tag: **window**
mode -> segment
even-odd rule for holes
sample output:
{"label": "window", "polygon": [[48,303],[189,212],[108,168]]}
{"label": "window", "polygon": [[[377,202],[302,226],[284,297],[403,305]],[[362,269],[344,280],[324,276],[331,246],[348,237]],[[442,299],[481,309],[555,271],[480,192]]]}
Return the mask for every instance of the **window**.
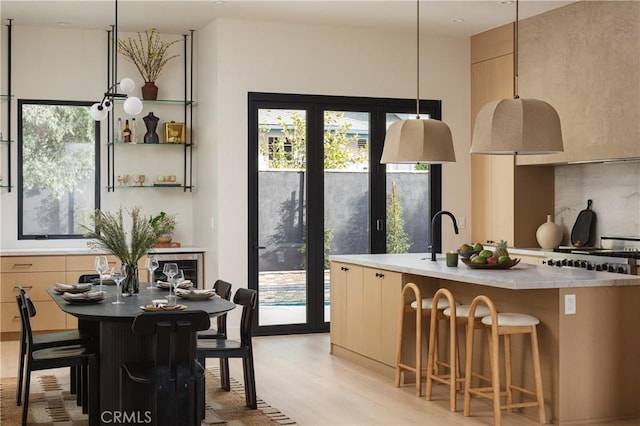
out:
{"label": "window", "polygon": [[82,238],[80,225],[86,222],[90,214],[99,207],[100,180],[99,171],[99,124],[89,117],[90,102],[31,100],[18,100],[18,239],[37,239],[46,238],[55,239]]}

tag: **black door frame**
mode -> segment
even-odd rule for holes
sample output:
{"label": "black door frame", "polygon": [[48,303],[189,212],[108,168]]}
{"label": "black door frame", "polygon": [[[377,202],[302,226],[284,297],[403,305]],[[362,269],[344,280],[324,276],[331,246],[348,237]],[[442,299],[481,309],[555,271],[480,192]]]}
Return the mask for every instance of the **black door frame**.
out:
{"label": "black door frame", "polygon": [[[386,113],[415,113],[415,99],[400,99],[248,92],[248,288],[258,289],[259,258],[258,223],[258,109],[297,109],[307,111],[307,194],[322,192],[324,187],[324,165],[323,138],[325,110],[366,112],[370,113],[369,175],[370,253],[386,253],[386,226],[376,230],[376,221],[381,220],[386,224],[386,183],[385,166],[380,163],[386,129]],[[258,315],[254,316],[254,335],[267,335],[324,332],[329,331],[329,323],[324,320],[324,225],[324,197],[307,196],[307,317],[307,322],[303,324],[293,324],[258,326]],[[430,165],[430,217],[441,208],[441,165]],[[420,100],[420,113],[436,119],[441,119],[441,100]],[[434,239],[436,250],[440,248],[440,230],[435,230]],[[312,283],[322,283],[322,285],[309,285]]]}

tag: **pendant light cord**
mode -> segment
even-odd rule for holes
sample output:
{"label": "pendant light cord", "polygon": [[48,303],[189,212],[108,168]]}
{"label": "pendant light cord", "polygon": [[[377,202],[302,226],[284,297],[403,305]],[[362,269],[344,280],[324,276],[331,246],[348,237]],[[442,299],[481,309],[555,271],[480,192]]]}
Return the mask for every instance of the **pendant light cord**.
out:
{"label": "pendant light cord", "polygon": [[418,0],[416,2],[417,17],[416,20],[416,62],[417,60],[416,67],[416,119],[420,119],[420,107],[419,103],[420,91],[420,32],[420,1]]}
{"label": "pendant light cord", "polygon": [[514,100],[519,98],[518,88],[519,66],[519,59],[518,55],[519,45],[519,0],[516,0],[516,18],[514,28]]}

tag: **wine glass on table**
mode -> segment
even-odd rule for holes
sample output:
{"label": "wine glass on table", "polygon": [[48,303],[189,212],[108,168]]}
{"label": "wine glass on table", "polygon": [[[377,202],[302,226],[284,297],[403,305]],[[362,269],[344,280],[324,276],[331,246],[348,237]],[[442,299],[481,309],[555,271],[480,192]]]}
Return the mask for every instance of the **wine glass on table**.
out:
{"label": "wine glass on table", "polygon": [[124,302],[120,300],[120,286],[123,280],[126,278],[127,274],[126,268],[122,264],[120,268],[114,268],[111,272],[111,277],[115,282],[117,287],[116,296],[116,301],[112,302],[112,304],[123,304]]}
{"label": "wine glass on table", "polygon": [[102,291],[103,289],[103,276],[105,272],[107,272],[108,268],[108,264],[107,257],[105,256],[96,256],[95,258],[94,269],[99,275],[99,290]]}
{"label": "wine glass on table", "polygon": [[172,289],[174,277],[177,275],[178,271],[178,265],[175,263],[165,263],[163,267],[163,273],[167,276],[169,284],[169,292],[168,299],[171,304],[172,294]]}
{"label": "wine glass on table", "polygon": [[154,283],[154,271],[159,268],[159,266],[158,259],[154,256],[148,256],[146,260],[146,269],[148,270],[149,274],[148,278],[149,284],[147,288],[147,289],[151,289],[155,288]]}
{"label": "wine glass on table", "polygon": [[185,281],[184,273],[182,269],[180,269],[174,278],[174,283],[173,281],[174,287],[174,293],[176,297],[176,301],[177,299],[177,289],[180,287],[181,283]]}

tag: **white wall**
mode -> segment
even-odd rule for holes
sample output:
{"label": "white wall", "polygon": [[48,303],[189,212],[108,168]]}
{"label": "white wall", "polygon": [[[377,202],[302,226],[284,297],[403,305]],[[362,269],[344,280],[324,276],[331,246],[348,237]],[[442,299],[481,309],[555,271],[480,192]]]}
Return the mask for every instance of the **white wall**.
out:
{"label": "white wall", "polygon": [[[106,210],[121,206],[141,205],[146,213],[162,210],[178,214],[179,223],[175,240],[206,248],[206,271],[209,283],[218,278],[229,280],[237,287],[247,287],[247,93],[251,91],[310,94],[401,98],[415,98],[415,40],[411,31],[401,34],[349,28],[313,27],[232,20],[219,20],[196,32],[196,105],[195,191],[185,194],[177,190],[129,189],[108,193],[102,189],[102,205]],[[14,93],[17,98],[96,100],[105,89],[106,73],[106,32],[50,28],[30,28],[14,26]],[[451,127],[458,162],[444,165],[443,208],[470,219],[469,172],[469,40],[441,37],[428,37],[423,33],[421,57],[421,99],[443,99],[443,120]],[[16,193],[1,193],[2,234],[1,249],[41,247],[84,247],[83,241],[17,241]],[[468,227],[455,237],[449,224],[444,220],[443,231],[444,249],[452,249],[470,238]],[[147,160],[131,151],[131,158],[121,157],[132,172],[148,167]],[[175,68],[169,68],[160,81],[160,87],[183,82]],[[140,78],[121,58],[119,77],[130,75]],[[102,144],[102,175],[106,177],[106,145]],[[170,67],[182,67],[180,59]]]}
{"label": "white wall", "polygon": [[[14,25],[12,36],[13,102],[13,124],[12,139],[17,140],[17,99],[36,99],[90,101],[99,101],[107,88],[107,46],[107,32],[60,28],[29,27]],[[102,125],[101,164],[102,187],[101,192],[102,209],[115,210],[121,205],[126,207],[141,206],[145,215],[157,214],[161,210],[177,214],[178,224],[174,239],[190,246],[193,240],[192,195],[175,188],[167,189],[118,189],[114,192],[107,192],[106,120]],[[177,174],[181,182],[180,166],[167,165],[169,159],[181,160],[181,147],[133,147],[118,147],[116,173],[131,174],[146,174],[148,180],[159,174]],[[2,219],[0,245],[2,249],[27,248],[86,248],[84,240],[17,240],[17,144],[12,145],[12,157],[13,189],[10,193],[4,188],[1,193],[1,215]],[[182,57],[170,62],[159,82],[161,98],[180,99],[182,95]],[[172,119],[181,121],[181,108],[176,106],[172,111],[162,111],[158,105],[145,105],[143,112],[137,118],[140,122],[139,127],[145,128],[141,118],[150,111],[156,111],[162,122]],[[142,83],[141,78],[133,66],[120,57],[118,77],[131,76],[139,87]],[[180,44],[175,46],[177,54],[182,52]],[[166,36],[172,40],[181,36]],[[5,165],[2,157],[4,174]]]}
{"label": "white wall", "polygon": [[[310,94],[403,98],[415,98],[415,40],[411,33],[401,34],[349,28],[315,27],[229,20],[219,20],[198,32],[198,130],[200,134],[198,152],[198,184],[194,214],[197,232],[193,243],[208,247],[207,268],[209,279],[222,278],[244,288],[247,284],[247,157],[247,93],[251,91]],[[455,144],[457,163],[444,165],[443,208],[469,220],[470,211],[469,178],[469,40],[426,36],[421,44],[421,98],[443,99],[443,120],[451,127]],[[444,248],[451,249],[470,238],[468,229],[462,230],[462,235],[454,236],[450,225],[445,220],[443,228]]]}

